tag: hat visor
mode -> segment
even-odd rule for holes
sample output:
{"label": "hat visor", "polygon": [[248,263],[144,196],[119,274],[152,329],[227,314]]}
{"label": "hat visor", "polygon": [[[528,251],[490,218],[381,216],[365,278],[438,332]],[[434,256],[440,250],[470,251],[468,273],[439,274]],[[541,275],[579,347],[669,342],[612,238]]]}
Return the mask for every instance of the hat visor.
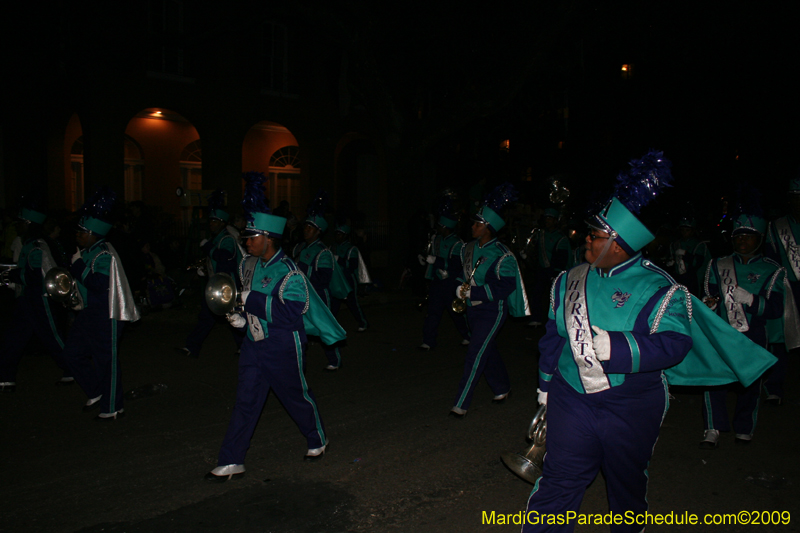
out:
{"label": "hat visor", "polygon": [[266,231],[253,228],[246,228],[240,232],[240,238],[247,238],[256,236],[261,235],[266,235],[269,233]]}

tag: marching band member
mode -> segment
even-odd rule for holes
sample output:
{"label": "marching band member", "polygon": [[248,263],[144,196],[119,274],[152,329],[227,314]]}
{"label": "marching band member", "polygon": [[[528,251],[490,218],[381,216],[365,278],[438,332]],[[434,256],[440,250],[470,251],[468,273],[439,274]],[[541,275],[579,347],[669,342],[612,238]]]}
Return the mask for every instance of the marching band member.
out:
{"label": "marching band member", "polygon": [[452,307],[453,293],[460,283],[457,279],[463,269],[461,258],[464,243],[455,232],[458,218],[453,212],[452,197],[446,194],[440,200],[437,234],[432,240],[428,256],[418,256],[421,265],[427,266],[425,277],[429,281],[427,312],[423,327],[423,343],[417,348],[423,352],[436,348],[438,329],[444,311],[449,315],[462,339],[462,345],[469,345],[470,334],[465,315],[454,311]]}
{"label": "marching band member", "polygon": [[3,277],[20,288],[13,315],[13,320],[5,336],[2,351],[0,351],[0,392],[13,392],[16,387],[16,372],[26,346],[34,336],[39,339],[54,358],[57,364],[64,373],[56,385],[66,385],[74,383],[74,378],[62,354],[64,343],[59,327],[57,315],[58,311],[47,296],[44,279],[48,272],[57,265],[49,247],[45,241],[42,226],[47,216],[35,206],[31,204],[22,208],[19,215],[21,234],[23,244],[16,268],[3,273]]}
{"label": "marching band member", "polygon": [[369,326],[358,300],[358,285],[371,283],[370,277],[359,249],[351,243],[350,238],[351,227],[344,223],[336,226],[335,237],[334,257],[352,290],[348,293],[346,299],[332,297],[331,308],[333,316],[337,315],[342,302],[344,301],[358,324],[358,332],[364,332]]}
{"label": "marching band member", "polygon": [[[206,265],[198,269],[198,273],[210,276],[217,273],[228,273],[234,280],[238,280],[238,266],[243,256],[243,251],[239,243],[239,232],[233,225],[229,224],[230,214],[224,209],[225,205],[224,200],[225,193],[222,189],[218,189],[208,197],[209,217],[209,228],[212,239],[204,239],[201,243],[201,248],[206,260]],[[178,350],[192,358],[198,358],[204,341],[219,320],[209,309],[203,296],[201,300],[201,307],[195,328],[189,333],[184,347]],[[238,352],[243,338],[239,331],[233,330],[233,336]]]}
{"label": "marching band member", "polygon": [[497,336],[509,314],[519,317],[529,314],[527,297],[516,260],[512,252],[497,240],[497,232],[506,225],[500,214],[503,207],[516,200],[516,190],[509,182],[495,188],[476,215],[472,228],[473,241],[463,247],[462,255],[463,273],[459,281],[465,283],[456,288],[456,297],[465,301],[467,318],[472,335],[465,359],[464,370],[454,405],[449,414],[457,418],[464,418],[471,403],[474,390],[480,377],[484,376],[494,395],[493,403],[501,403],[507,398],[510,391],[510,383],[507,371],[497,348]]}
{"label": "marching band member", "polygon": [[783,324],[777,324],[775,328],[772,323],[768,322],[768,331],[776,330],[774,339],[770,338],[771,349],[779,360],[766,378],[763,386],[767,393],[766,403],[780,405],[784,394],[783,383],[785,378],[788,356],[787,351],[798,347],[800,341],[797,337],[800,333],[785,325],[796,320],[800,313],[797,306],[800,301],[800,247],[797,242],[800,238],[800,178],[794,178],[789,182],[788,198],[790,213],[770,223],[767,235],[767,245],[764,250],[765,255],[777,262],[786,270],[788,282],[795,306],[784,305]]}
{"label": "marching band member", "polygon": [[694,217],[684,217],[679,220],[678,227],[680,238],[670,244],[670,259],[666,265],[671,268],[675,280],[689,289],[691,293],[697,296],[701,295],[702,279],[711,257],[706,241],[701,241],[696,235],[696,223]]}
{"label": "marching band member", "polygon": [[[545,334],[539,344],[539,403],[547,406],[547,452],[544,458],[542,476],[538,479],[527,503],[528,512],[563,514],[578,511],[585,491],[602,469],[607,484],[610,512],[621,515],[629,511],[638,514],[647,512],[648,467],[668,405],[668,383],[680,385],[721,384],[739,380],[748,384],[773,363],[775,358],[733,331],[666,273],[641,255],[641,250],[655,238],[636,215],[664,187],[671,186],[671,165],[660,152],[651,151],[640,160],[632,160],[630,172],[620,174],[615,196],[588,223],[590,227],[586,240],[586,262],[558,276],[553,284],[551,308]],[[523,532],[574,531],[575,521],[562,524],[524,524]],[[613,524],[612,533],[641,531],[641,524]],[[729,364],[744,346],[754,350],[733,367]]]}
{"label": "marching band member", "polygon": [[77,286],[81,308],[71,328],[63,353],[77,382],[89,398],[84,407],[87,412],[99,407],[98,420],[114,420],[124,415],[122,383],[119,356],[119,340],[126,322],[136,322],[140,317],[120,259],[115,249],[105,238],[112,225],[106,219],[116,197],[113,191],[107,189],[98,191],[94,198],[83,207],[84,215],[80,218],[76,239],[79,249],[72,257],[71,273]]}
{"label": "marching band member", "polygon": [[[733,222],[732,238],[734,254],[713,260],[708,266],[705,277],[705,300],[709,308],[713,309],[734,328],[758,345],[766,348],[768,343],[767,320],[781,318],[784,310],[784,297],[791,298],[791,293],[784,294],[784,281],[787,271],[771,260],[761,255],[760,250],[767,224],[757,209],[751,207],[747,212],[739,215]],[[729,387],[725,386],[705,391],[704,396],[703,416],[705,429],[704,437],[700,444],[700,448],[713,449],[718,447],[720,431],[731,431],[726,402]],[[736,444],[750,444],[755,429],[762,382],[760,378],[747,387],[734,386],[737,398],[733,421]]]}
{"label": "marching band member", "polygon": [[285,255],[280,244],[287,219],[272,215],[264,200],[263,174],[247,173],[247,186],[243,202],[248,222],[243,234],[249,254],[241,264],[243,312],[230,314],[227,319],[235,328],[246,329],[246,337],[242,344],[235,406],[218,458],[218,466],[205,475],[207,481],[220,483],[245,474],[244,459],[257,423],[271,389],[307,440],[308,449],[303,459],[311,461],[321,459],[326,450],[328,440],[315,398],[305,378],[306,333],[319,335],[324,342],[335,343],[346,335],[295,263]]}
{"label": "marching band member", "polygon": [[546,298],[553,279],[557,274],[567,268],[571,257],[571,252],[569,239],[558,226],[560,214],[559,210],[554,208],[546,208],[543,215],[544,227],[536,230],[531,240],[519,254],[525,260],[530,254],[535,256],[535,269],[533,286],[531,292],[531,320],[528,325],[534,327],[541,326],[546,320],[543,302]]}
{"label": "marching band member", "polygon": [[[328,223],[324,217],[326,204],[326,196],[324,191],[320,191],[317,195],[309,204],[303,228],[303,242],[297,244],[293,251],[293,256],[299,268],[306,276],[319,296],[330,310],[333,298],[338,297],[342,299],[346,298],[349,288],[341,274],[335,267],[334,253],[322,242],[321,235],[328,229]],[[324,370],[331,372],[338,370],[341,365],[341,354],[339,346],[323,344],[324,350],[328,363]]]}

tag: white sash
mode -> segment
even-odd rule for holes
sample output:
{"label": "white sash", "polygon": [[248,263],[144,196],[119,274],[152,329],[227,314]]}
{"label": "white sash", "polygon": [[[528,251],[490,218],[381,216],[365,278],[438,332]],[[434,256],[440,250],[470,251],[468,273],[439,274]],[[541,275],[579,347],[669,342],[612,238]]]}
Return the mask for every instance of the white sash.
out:
{"label": "white sash", "polygon": [[592,341],[591,325],[588,315],[588,306],[586,296],[586,281],[589,270],[589,264],[582,264],[570,270],[567,274],[565,296],[563,304],[563,312],[570,345],[583,387],[588,394],[599,392],[610,388],[610,384],[604,370],[596,356]]}
{"label": "white sash", "polygon": [[740,332],[745,332],[749,330],[749,326],[742,304],[734,302],[732,294],[735,288],[738,285],[733,255],[717,261],[717,270],[720,280],[720,292],[722,299],[722,303],[725,307],[728,323]]}
{"label": "white sash", "polygon": [[775,225],[777,232],[778,238],[785,251],[789,263],[796,279],[800,280],[800,251],[790,225],[788,219],[784,217],[775,221]]}
{"label": "white sash", "polygon": [[[243,290],[250,290],[256,266],[260,258],[253,256],[246,256],[242,264],[244,265],[241,272],[242,284]],[[249,313],[244,313],[249,329],[254,341],[259,341],[265,338],[264,332],[262,326],[258,317]]]}

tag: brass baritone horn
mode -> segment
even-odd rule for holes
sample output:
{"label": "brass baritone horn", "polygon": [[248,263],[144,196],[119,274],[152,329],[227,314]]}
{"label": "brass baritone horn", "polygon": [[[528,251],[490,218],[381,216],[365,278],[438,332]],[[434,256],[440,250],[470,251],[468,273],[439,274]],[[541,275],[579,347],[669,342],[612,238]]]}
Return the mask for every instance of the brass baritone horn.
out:
{"label": "brass baritone horn", "polygon": [[226,315],[234,311],[237,303],[238,292],[233,278],[228,273],[217,273],[210,278],[206,286],[205,293],[206,302],[211,312],[217,315]]}
{"label": "brass baritone horn", "polygon": [[81,308],[82,304],[76,282],[71,274],[67,269],[60,267],[54,267],[49,270],[45,276],[44,281],[46,293],[54,300],[76,310]]}
{"label": "brass baritone horn", "polygon": [[546,404],[540,406],[532,421],[528,430],[528,439],[532,441],[531,445],[527,449],[520,453],[514,453],[506,452],[500,455],[503,462],[511,471],[524,480],[534,484],[542,474],[543,466],[543,459],[546,452]]}
{"label": "brass baritone horn", "polygon": [[4,285],[8,286],[10,284],[9,275],[10,272],[19,268],[18,264],[0,264],[0,285]]}

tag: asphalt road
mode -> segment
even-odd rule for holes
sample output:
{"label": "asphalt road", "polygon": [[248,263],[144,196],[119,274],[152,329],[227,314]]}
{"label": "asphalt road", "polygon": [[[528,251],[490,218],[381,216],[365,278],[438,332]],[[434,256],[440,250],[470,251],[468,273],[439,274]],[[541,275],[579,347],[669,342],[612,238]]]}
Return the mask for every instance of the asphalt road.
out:
{"label": "asphalt road", "polygon": [[[0,395],[0,447],[4,482],[0,487],[0,531],[19,532],[318,532],[416,532],[519,531],[519,525],[486,525],[484,518],[522,512],[532,487],[509,472],[498,459],[502,451],[521,451],[525,446],[524,434],[536,407],[537,332],[516,319],[508,322],[500,338],[501,352],[512,376],[512,395],[504,405],[493,405],[487,384],[480,383],[473,405],[464,421],[447,417],[462,370],[464,353],[452,324],[445,320],[440,330],[441,347],[429,353],[417,353],[423,316],[408,293],[373,293],[363,300],[372,328],[359,334],[345,308],[339,316],[350,335],[340,372],[323,373],[325,359],[319,344],[309,347],[307,378],[316,395],[332,443],[323,461],[311,464],[301,461],[306,442],[274,396],[268,400],[246,459],[246,477],[218,485],[203,482],[203,475],[214,467],[235,395],[237,360],[229,333],[220,325],[211,334],[199,359],[190,359],[175,353],[193,324],[197,307],[151,313],[126,332],[120,352],[125,390],[165,385],[152,395],[127,401],[125,419],[100,424],[81,411],[85,397],[78,387],[54,387],[60,373],[49,358],[31,353],[22,360],[16,393]],[[762,406],[755,438],[750,446],[736,446],[728,433],[717,451],[698,450],[702,429],[699,395],[694,391],[676,391],[651,463],[648,499],[651,513],[680,515],[750,511],[789,511],[790,524],[750,526],[651,526],[647,531],[800,531],[798,431],[800,365],[794,357],[790,365],[788,402],[780,407]],[[600,475],[588,490],[581,509],[582,513],[608,513],[604,482]],[[578,526],[577,531],[608,531],[608,525]]]}

